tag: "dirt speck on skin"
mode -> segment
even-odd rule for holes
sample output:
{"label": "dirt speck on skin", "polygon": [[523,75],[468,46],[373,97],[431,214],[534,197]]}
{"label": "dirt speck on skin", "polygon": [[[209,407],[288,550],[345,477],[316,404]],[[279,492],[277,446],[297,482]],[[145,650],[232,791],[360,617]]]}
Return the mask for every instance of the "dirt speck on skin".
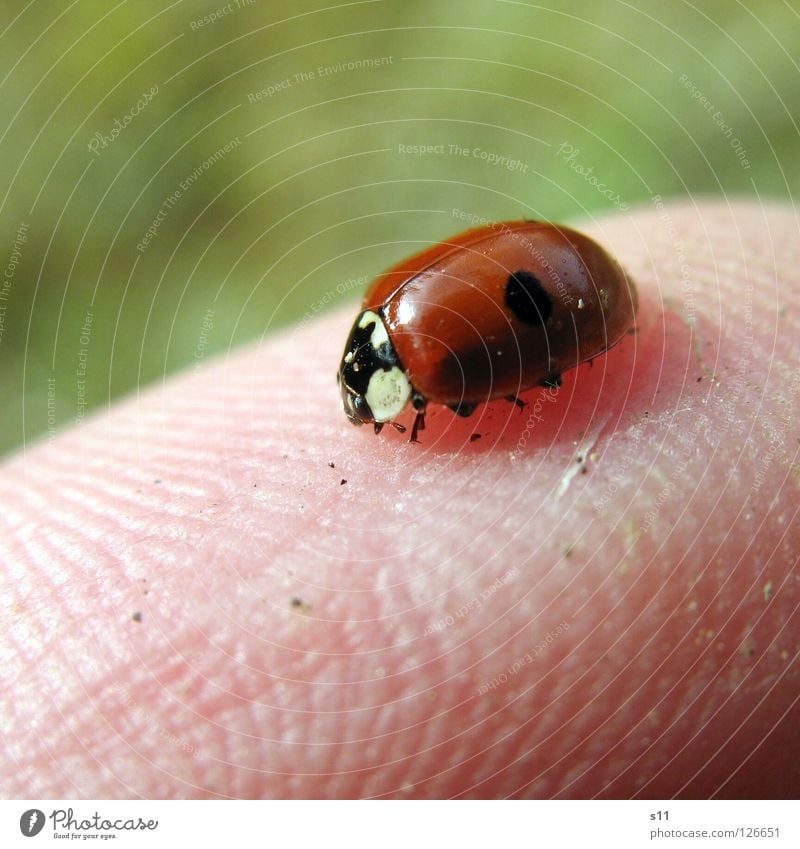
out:
{"label": "dirt speck on skin", "polygon": [[137,611],[132,614],[132,620],[138,623],[140,623],[141,622],[143,617],[141,612]]}
{"label": "dirt speck on skin", "polygon": [[570,544],[565,546],[562,552],[562,556],[566,559],[570,558],[575,550],[575,545]]}
{"label": "dirt speck on skin", "polygon": [[751,638],[748,637],[743,640],[739,647],[739,653],[745,660],[749,660],[753,658],[757,651],[756,647]]}
{"label": "dirt speck on skin", "polygon": [[641,536],[640,525],[638,528],[634,521],[630,521],[626,524],[625,531],[625,541],[627,546],[632,549],[638,542]]}
{"label": "dirt speck on skin", "polygon": [[482,434],[478,433],[473,433],[469,438],[469,442],[474,442],[480,439]]}
{"label": "dirt speck on skin", "polygon": [[767,603],[771,600],[773,593],[773,585],[771,581],[767,581],[763,587],[763,594],[764,602]]}
{"label": "dirt speck on skin", "polygon": [[328,462],[328,464],[327,464],[331,469],[335,469],[335,463],[333,462]]}
{"label": "dirt speck on skin", "polygon": [[347,483],[347,479],[342,478],[340,482],[340,485],[344,485]]}
{"label": "dirt speck on skin", "polygon": [[299,613],[306,614],[310,613],[311,605],[303,600],[301,597],[295,596],[290,599],[290,607],[295,611]]}

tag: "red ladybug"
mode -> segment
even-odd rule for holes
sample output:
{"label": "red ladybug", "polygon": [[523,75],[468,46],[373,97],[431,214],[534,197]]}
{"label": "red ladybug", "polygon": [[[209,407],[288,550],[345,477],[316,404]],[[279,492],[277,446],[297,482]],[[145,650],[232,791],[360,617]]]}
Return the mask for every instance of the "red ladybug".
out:
{"label": "red ladybug", "polygon": [[563,372],[608,350],[630,330],[637,310],[636,290],[618,263],[590,238],[566,227],[533,221],[513,221],[474,228],[414,255],[378,277],[366,291],[360,313],[351,330],[337,376],[346,415],[353,424],[374,423],[377,433],[386,422],[393,422],[410,400],[417,413],[410,440],[416,442],[428,401],[448,406],[459,416],[469,416],[478,404],[502,396],[521,404],[516,395],[536,385],[558,386]]}

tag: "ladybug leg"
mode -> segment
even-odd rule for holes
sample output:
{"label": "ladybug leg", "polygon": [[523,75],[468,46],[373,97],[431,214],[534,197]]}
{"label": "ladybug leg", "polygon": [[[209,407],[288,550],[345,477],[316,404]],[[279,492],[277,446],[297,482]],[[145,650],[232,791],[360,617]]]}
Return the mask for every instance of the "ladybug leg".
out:
{"label": "ladybug leg", "polygon": [[561,374],[552,374],[545,378],[541,381],[541,385],[547,388],[559,388],[562,384]]}
{"label": "ladybug leg", "polygon": [[[400,423],[392,422],[388,423],[399,432],[403,434],[406,430],[406,427]],[[375,435],[379,434],[385,425],[385,422],[373,422]]]}
{"label": "ladybug leg", "polygon": [[520,410],[524,409],[527,405],[527,403],[523,401],[515,395],[512,394],[505,396],[505,400],[515,404]]}
{"label": "ladybug leg", "polygon": [[412,405],[416,412],[416,416],[414,422],[409,442],[414,443],[418,442],[418,432],[425,429],[425,414],[427,403],[427,399],[420,393],[416,390],[412,391]]}
{"label": "ladybug leg", "polygon": [[477,406],[477,404],[462,401],[459,403],[454,405],[450,405],[450,409],[459,417],[468,417],[472,415]]}
{"label": "ladybug leg", "polygon": [[425,429],[425,412],[420,410],[416,415],[412,429],[411,435],[408,443],[416,443],[419,441],[417,437],[419,431]]}

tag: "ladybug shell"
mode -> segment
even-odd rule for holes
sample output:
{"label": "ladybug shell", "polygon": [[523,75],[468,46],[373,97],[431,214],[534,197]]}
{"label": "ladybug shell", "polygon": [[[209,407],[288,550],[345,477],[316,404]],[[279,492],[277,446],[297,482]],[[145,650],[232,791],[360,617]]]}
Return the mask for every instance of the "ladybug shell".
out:
{"label": "ladybug shell", "polygon": [[378,277],[366,291],[362,308],[377,311],[383,318],[397,354],[414,388],[430,402],[451,405],[480,402],[520,393],[608,350],[631,328],[637,308],[636,292],[620,266],[593,240],[569,228],[540,222],[516,221],[475,228],[414,255]]}

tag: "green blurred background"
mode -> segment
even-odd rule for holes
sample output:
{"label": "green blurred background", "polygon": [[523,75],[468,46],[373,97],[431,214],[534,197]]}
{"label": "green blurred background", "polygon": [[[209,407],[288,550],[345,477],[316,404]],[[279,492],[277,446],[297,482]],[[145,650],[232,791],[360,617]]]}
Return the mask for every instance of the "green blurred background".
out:
{"label": "green blurred background", "polygon": [[4,3],[0,25],[2,97],[0,197],[0,376],[4,406],[0,451],[7,452],[79,419],[125,392],[314,313],[320,299],[326,306],[356,298],[366,279],[416,247],[467,227],[452,210],[496,220],[526,216],[568,220],[649,202],[653,196],[717,195],[791,199],[800,166],[800,6],[790,0],[687,2],[513,2],[501,0],[371,0],[335,5],[259,0],[223,2],[38,2]]}

